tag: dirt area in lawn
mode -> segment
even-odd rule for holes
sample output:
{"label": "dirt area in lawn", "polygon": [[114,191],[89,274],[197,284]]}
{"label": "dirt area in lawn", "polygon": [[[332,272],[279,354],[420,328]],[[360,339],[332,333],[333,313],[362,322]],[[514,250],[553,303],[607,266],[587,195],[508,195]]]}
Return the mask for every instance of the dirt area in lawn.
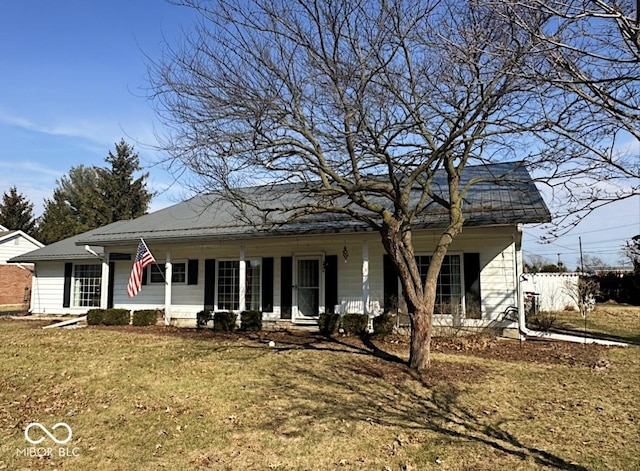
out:
{"label": "dirt area in lawn", "polygon": [[[317,333],[304,331],[271,331],[223,333],[205,329],[198,330],[186,328],[166,327],[158,325],[149,327],[117,326],[90,326],[89,328],[114,330],[139,334],[165,335],[197,340],[210,341],[258,342],[268,344],[271,340],[280,349],[352,350],[359,353],[369,353],[375,357],[395,363],[401,363],[408,358],[409,348],[409,337],[395,336],[385,338],[367,337],[362,338],[337,334],[330,339]],[[516,340],[478,336],[463,336],[459,337],[435,338],[432,341],[432,352],[453,355],[463,355],[503,361],[556,364],[594,368],[602,368],[607,366],[604,356],[609,347],[599,345],[535,340],[520,342]]]}

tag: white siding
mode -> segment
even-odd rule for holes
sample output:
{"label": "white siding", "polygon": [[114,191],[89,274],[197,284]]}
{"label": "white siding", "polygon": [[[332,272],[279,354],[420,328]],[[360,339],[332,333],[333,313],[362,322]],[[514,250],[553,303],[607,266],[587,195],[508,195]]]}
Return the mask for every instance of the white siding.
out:
{"label": "white siding", "polygon": [[[37,249],[42,247],[23,237],[20,233],[16,233],[12,236],[0,242],[0,263],[5,263],[10,259]],[[1,231],[0,235],[2,235]]]}
{"label": "white siding", "polygon": [[[36,264],[36,270],[32,279],[31,312],[38,314],[48,314],[59,315],[66,314],[85,314],[89,308],[85,307],[75,307],[63,308],[64,282],[64,270],[65,262],[40,262]],[[76,260],[73,264],[95,264],[97,259]]]}
{"label": "white siding", "polygon": [[[383,250],[378,233],[363,233],[347,235],[303,236],[264,240],[230,241],[209,244],[205,243],[190,246],[177,244],[159,244],[147,241],[149,248],[160,265],[165,262],[169,249],[172,262],[183,262],[187,264],[189,259],[198,259],[198,285],[172,284],[171,318],[194,319],[197,312],[203,309],[205,288],[204,283],[205,259],[238,259],[243,248],[246,260],[264,257],[274,257],[273,313],[265,314],[265,319],[279,319],[281,299],[281,258],[301,256],[317,256],[336,255],[338,259],[338,302],[350,301],[352,306],[363,306],[363,245],[368,243],[369,277],[369,301],[383,306]],[[466,229],[452,244],[450,253],[480,253],[483,321],[499,319],[507,307],[516,305],[516,290],[515,285],[519,235],[515,227]],[[165,308],[165,284],[145,284],[138,295],[131,299],[127,297],[126,288],[133,261],[115,261],[114,266],[114,307],[133,309]],[[66,312],[62,308],[64,262],[42,262],[37,264],[37,276],[34,280],[33,305],[36,312]],[[437,242],[437,233],[415,232],[413,238],[416,254],[431,254]],[[113,252],[134,254],[135,246],[107,248]],[[324,305],[324,274],[321,278],[320,304]],[[345,245],[349,254],[346,263],[342,255]]]}

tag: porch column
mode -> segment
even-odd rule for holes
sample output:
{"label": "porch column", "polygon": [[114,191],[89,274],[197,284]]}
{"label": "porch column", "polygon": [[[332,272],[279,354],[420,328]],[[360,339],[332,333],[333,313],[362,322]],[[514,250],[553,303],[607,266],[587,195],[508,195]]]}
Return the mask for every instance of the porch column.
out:
{"label": "porch column", "polygon": [[100,297],[100,309],[107,309],[108,305],[109,279],[109,253],[105,250],[101,265],[102,265],[101,274]]}
{"label": "porch column", "polygon": [[172,289],[172,271],[171,252],[169,249],[166,254],[165,273],[165,314],[164,318],[166,326],[170,325],[171,317],[171,311]]}
{"label": "porch column", "polygon": [[245,247],[241,245],[239,256],[239,311],[242,312],[246,310],[246,268],[245,251]]}
{"label": "porch column", "polygon": [[363,306],[364,314],[369,314],[369,257],[368,242],[364,242],[362,249],[362,294]]}

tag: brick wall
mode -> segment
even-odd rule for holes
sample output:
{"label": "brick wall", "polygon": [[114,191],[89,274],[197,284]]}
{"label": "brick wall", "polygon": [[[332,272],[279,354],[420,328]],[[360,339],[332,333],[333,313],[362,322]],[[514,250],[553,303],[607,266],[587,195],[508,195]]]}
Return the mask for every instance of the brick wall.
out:
{"label": "brick wall", "polygon": [[24,269],[13,265],[0,265],[0,305],[11,304],[23,304],[29,307],[31,292],[32,273],[28,268]]}

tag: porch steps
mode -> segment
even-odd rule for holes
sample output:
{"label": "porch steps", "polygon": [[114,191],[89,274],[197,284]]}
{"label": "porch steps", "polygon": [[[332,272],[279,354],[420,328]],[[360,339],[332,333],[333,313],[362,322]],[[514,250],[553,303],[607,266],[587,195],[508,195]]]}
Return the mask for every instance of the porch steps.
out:
{"label": "porch steps", "polygon": [[262,326],[264,330],[284,330],[297,331],[318,332],[319,328],[317,322],[313,321],[305,322],[300,322],[294,323],[290,321],[285,321],[279,320],[273,321],[267,320],[263,320]]}

